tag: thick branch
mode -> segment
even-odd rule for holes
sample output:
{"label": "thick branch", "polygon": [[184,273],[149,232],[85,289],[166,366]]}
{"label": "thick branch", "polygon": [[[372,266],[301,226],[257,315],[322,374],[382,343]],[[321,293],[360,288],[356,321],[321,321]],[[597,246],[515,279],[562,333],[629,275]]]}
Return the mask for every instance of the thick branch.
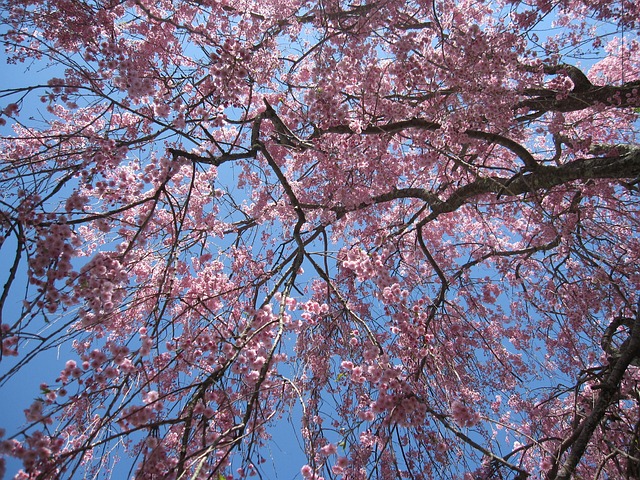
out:
{"label": "thick branch", "polygon": [[572,65],[566,64],[561,64],[553,66],[548,66],[544,67],[544,72],[547,74],[555,74],[564,73],[571,79],[574,85],[573,92],[579,92],[588,90],[593,87],[593,85],[585,74],[578,68]]}
{"label": "thick branch", "polygon": [[263,100],[266,106],[263,117],[271,120],[278,136],[277,141],[281,145],[302,150],[305,150],[309,148],[313,148],[313,144],[302,140],[291,131],[280,118],[273,108],[265,98]]}
{"label": "thick branch", "polygon": [[540,166],[536,171],[522,175],[514,179],[508,179],[500,177],[483,177],[458,189],[445,201],[431,205],[432,213],[425,221],[431,220],[441,214],[454,211],[473,198],[489,193],[494,193],[506,196],[514,196],[548,189],[577,180],[604,179],[628,179],[640,176],[640,148],[635,147],[630,149],[626,154],[614,157],[604,157],[581,159],[556,167],[548,166]]}
{"label": "thick branch", "polygon": [[[528,150],[515,141],[497,133],[469,129],[462,132],[465,135],[472,139],[483,140],[503,146],[522,159],[525,165],[529,169],[535,169],[538,165],[534,158]],[[412,118],[412,119],[389,123],[384,125],[374,125],[362,130],[359,134],[372,135],[384,133],[389,134],[394,134],[409,129],[415,129],[431,131],[436,131],[442,128],[442,125],[438,123],[419,118]],[[358,134],[347,125],[338,125],[322,130],[317,130],[311,138],[319,136],[325,133],[346,134]]]}
{"label": "thick branch", "polygon": [[610,372],[606,379],[599,387],[600,393],[592,411],[579,426],[580,432],[576,439],[555,480],[569,480],[584,453],[595,430],[605,415],[607,409],[618,393],[622,379],[632,361],[640,355],[640,310],[636,316],[630,335],[617,359],[611,366]]}
{"label": "thick branch", "polygon": [[[502,196],[513,196],[545,190],[577,180],[585,181],[593,179],[634,179],[640,176],[640,147],[624,147],[624,154],[612,157],[601,157],[581,159],[559,166],[539,166],[533,171],[512,178],[496,177],[481,177],[472,182],[457,189],[445,200],[441,200],[432,191],[422,188],[412,188],[394,189],[387,193],[379,195],[352,207],[332,207],[340,219],[347,212],[360,210],[369,206],[404,198],[412,198],[424,200],[431,209],[431,214],[422,221],[422,225],[437,218],[441,214],[455,211],[463,205],[480,196],[492,193]],[[314,208],[310,205],[301,205],[306,208]]]}
{"label": "thick branch", "polygon": [[[640,97],[637,93],[640,81],[632,81],[619,86],[607,85],[593,85],[581,69],[572,65],[564,64],[543,66],[544,73],[548,75],[558,75],[563,74],[570,78],[574,85],[570,92],[560,92],[547,88],[537,88],[525,89],[522,94],[531,98],[522,101],[515,106],[514,110],[526,108],[532,112],[523,116],[517,120],[524,121],[536,118],[547,112],[572,112],[599,105],[617,108],[640,107]],[[535,73],[539,67],[529,66],[524,69]]]}
{"label": "thick branch", "polygon": [[[606,85],[602,86],[592,85],[588,88],[581,84],[581,89],[575,88],[566,95],[560,95],[556,92],[551,90],[543,91],[538,90],[534,93],[541,93],[535,97],[525,100],[517,104],[514,109],[526,108],[538,114],[549,112],[572,112],[599,105],[617,108],[630,108],[640,106],[640,95],[632,93],[640,87],[640,81],[632,81],[619,86]],[[523,119],[530,118],[526,115]]]}

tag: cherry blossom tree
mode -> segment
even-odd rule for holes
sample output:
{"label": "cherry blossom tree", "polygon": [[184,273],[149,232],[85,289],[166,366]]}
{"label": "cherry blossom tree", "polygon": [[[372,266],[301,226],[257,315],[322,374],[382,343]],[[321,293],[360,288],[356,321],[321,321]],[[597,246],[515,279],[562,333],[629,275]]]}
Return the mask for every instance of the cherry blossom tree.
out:
{"label": "cherry blossom tree", "polygon": [[[24,429],[0,437],[0,469],[19,478],[109,477],[114,461],[141,479],[230,479],[265,474],[269,466],[294,461],[302,479],[434,478],[497,479],[640,478],[640,148],[638,144],[640,101],[640,3],[629,0],[319,0],[1,0],[2,41],[12,68],[25,72],[23,87],[2,90],[0,224],[6,284],[1,293],[0,386],[17,376],[31,381],[39,355],[54,348],[73,347],[57,378],[41,378],[41,395],[24,408]],[[270,437],[285,428],[301,439],[301,457],[279,458]],[[8,471],[19,460],[23,470]]]}

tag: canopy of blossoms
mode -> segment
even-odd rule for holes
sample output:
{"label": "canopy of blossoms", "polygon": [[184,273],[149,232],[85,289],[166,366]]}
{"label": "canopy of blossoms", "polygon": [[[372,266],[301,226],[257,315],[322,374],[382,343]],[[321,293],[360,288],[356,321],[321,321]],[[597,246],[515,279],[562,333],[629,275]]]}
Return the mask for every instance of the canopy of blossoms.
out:
{"label": "canopy of blossoms", "polygon": [[[266,478],[291,461],[303,479],[593,479],[640,478],[640,148],[638,144],[640,101],[640,3],[628,0],[0,0],[0,33],[8,61],[22,86],[0,89],[1,396],[10,396],[14,378],[41,385],[41,395],[24,405],[24,428],[0,432],[0,471],[19,479],[110,478],[115,466],[140,479],[234,479],[260,475]],[[37,378],[37,358],[53,348],[65,353],[57,378]],[[300,455],[279,455],[271,436],[284,434],[299,439]]]}

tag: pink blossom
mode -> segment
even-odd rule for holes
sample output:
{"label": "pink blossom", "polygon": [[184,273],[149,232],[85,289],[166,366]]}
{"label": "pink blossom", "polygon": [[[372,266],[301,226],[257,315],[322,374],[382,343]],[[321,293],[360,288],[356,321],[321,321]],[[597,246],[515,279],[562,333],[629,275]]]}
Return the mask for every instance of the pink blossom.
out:
{"label": "pink blossom", "polygon": [[328,443],[320,449],[321,453],[326,456],[332,455],[337,453],[337,448],[334,444],[330,443]]}
{"label": "pink blossom", "polygon": [[479,414],[473,411],[468,407],[461,402],[456,400],[452,403],[451,408],[451,412],[454,419],[459,426],[466,427],[472,427],[478,423],[480,419]]}
{"label": "pink blossom", "polygon": [[[639,2],[602,0],[310,2],[292,0],[87,2],[63,0],[5,0],[0,37],[8,48],[3,71],[13,84],[3,88],[0,110],[0,247],[6,267],[3,279],[0,365],[2,382],[29,390],[41,382],[39,396],[5,415],[25,414],[28,426],[13,429],[0,444],[3,458],[24,463],[20,477],[114,476],[111,465],[140,479],[270,475],[270,469],[300,468],[301,478],[355,478],[544,477],[554,466],[553,456],[579,434],[588,436],[584,452],[568,476],[614,478],[630,468],[639,414],[637,360],[618,370],[639,319],[640,251],[638,185],[640,78]],[[299,438],[299,458],[273,448],[280,435]],[[613,384],[622,401],[602,403],[602,384]],[[50,362],[60,376],[42,379],[38,361]],[[584,430],[585,417],[598,425]]]}
{"label": "pink blossom", "polygon": [[158,392],[154,390],[152,390],[143,395],[143,401],[148,404],[156,402],[158,400],[159,396]]}
{"label": "pink blossom", "polygon": [[313,469],[308,465],[304,465],[301,469],[300,471],[304,479],[305,478],[311,478],[313,475]]}

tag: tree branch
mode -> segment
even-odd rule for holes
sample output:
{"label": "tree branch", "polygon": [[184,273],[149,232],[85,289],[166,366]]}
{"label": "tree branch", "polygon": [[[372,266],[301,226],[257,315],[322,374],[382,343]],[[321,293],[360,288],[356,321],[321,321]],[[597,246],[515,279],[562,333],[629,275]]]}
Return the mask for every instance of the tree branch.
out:
{"label": "tree branch", "polygon": [[206,157],[188,152],[178,149],[170,148],[167,150],[171,153],[174,160],[181,157],[196,163],[201,163],[219,166],[229,161],[244,159],[249,158],[253,158],[257,155],[258,149],[254,147],[242,153],[229,153],[213,157],[210,156]]}
{"label": "tree branch", "polygon": [[[513,196],[545,190],[577,180],[585,181],[595,179],[634,179],[640,176],[640,147],[624,146],[621,150],[625,154],[612,157],[599,157],[578,159],[572,162],[558,166],[538,166],[534,171],[511,178],[497,177],[481,177],[472,182],[457,189],[445,200],[439,199],[437,195],[428,189],[412,187],[410,188],[394,189],[389,192],[375,196],[352,207],[337,206],[329,208],[341,218],[347,213],[364,209],[370,206],[404,198],[412,198],[424,200],[431,209],[431,214],[421,221],[419,227],[434,220],[441,214],[453,212],[476,197],[491,193],[502,196]],[[323,208],[319,205],[301,204],[302,207],[309,209]]]}
{"label": "tree branch", "polygon": [[640,96],[632,92],[640,87],[640,81],[632,81],[619,86],[608,85],[604,86],[592,85],[585,89],[585,85],[581,85],[581,90],[575,89],[565,96],[558,96],[558,92],[552,90],[542,91],[538,91],[539,95],[534,98],[524,100],[515,105],[514,110],[527,108],[534,113],[519,118],[519,120],[528,120],[547,112],[571,112],[581,110],[598,105],[617,108],[631,108],[640,106]]}
{"label": "tree branch", "polygon": [[578,427],[580,431],[574,443],[557,476],[547,476],[548,480],[569,480],[583,455],[594,432],[604,416],[608,407],[619,392],[621,381],[629,366],[640,354],[640,308],[636,315],[629,337],[621,349],[620,356],[612,363],[610,372],[606,379],[598,387],[600,393],[592,411],[581,423]]}
{"label": "tree branch", "polygon": [[440,214],[454,211],[472,198],[489,193],[494,193],[506,196],[515,196],[542,190],[548,190],[556,186],[577,180],[604,179],[626,179],[640,177],[640,147],[630,147],[626,154],[613,157],[601,157],[581,159],[556,167],[552,166],[540,166],[536,171],[511,179],[499,177],[483,177],[458,189],[445,201],[431,205],[433,211],[426,221],[434,220]]}
{"label": "tree branch", "polygon": [[[518,156],[529,170],[535,169],[538,165],[531,153],[524,147],[515,141],[497,133],[487,132],[471,129],[460,132],[472,139],[483,140],[497,144],[506,148]],[[442,128],[441,123],[433,122],[419,118],[412,118],[412,119],[389,123],[382,125],[373,125],[364,129],[359,133],[364,135],[387,134],[394,134],[407,129],[415,129],[431,131],[436,131]],[[343,134],[359,134],[347,125],[338,125],[324,129],[319,129],[309,138],[312,139],[326,133]]]}

